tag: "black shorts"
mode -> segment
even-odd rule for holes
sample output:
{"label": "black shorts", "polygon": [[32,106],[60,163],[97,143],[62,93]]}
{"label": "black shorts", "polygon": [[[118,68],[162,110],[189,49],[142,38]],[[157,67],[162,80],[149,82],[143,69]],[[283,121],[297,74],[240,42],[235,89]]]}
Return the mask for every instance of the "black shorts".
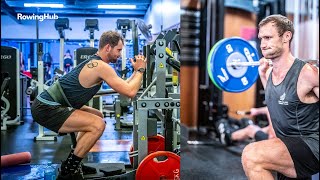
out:
{"label": "black shorts", "polygon": [[[293,161],[297,176],[298,179],[311,179],[311,176],[319,172],[319,161],[316,157],[312,152],[308,145],[299,137],[283,137],[279,139],[286,145],[286,146],[290,154]],[[278,173],[278,179],[290,179],[283,176],[282,174]]]}
{"label": "black shorts", "polygon": [[[40,101],[37,96],[33,102],[31,109],[33,120],[41,125],[46,128],[57,133],[63,124],[67,119],[76,109],[75,109],[71,107],[66,107],[62,106],[57,103],[53,102],[45,103],[41,101]],[[50,105],[50,104],[54,104],[55,105]]]}

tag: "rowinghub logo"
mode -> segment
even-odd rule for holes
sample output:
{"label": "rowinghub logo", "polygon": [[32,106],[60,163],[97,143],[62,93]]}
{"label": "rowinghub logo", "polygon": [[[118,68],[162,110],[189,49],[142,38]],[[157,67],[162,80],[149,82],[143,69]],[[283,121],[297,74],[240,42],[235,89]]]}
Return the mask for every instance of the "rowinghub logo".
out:
{"label": "rowinghub logo", "polygon": [[20,13],[17,13],[17,19],[20,20],[39,20],[41,22],[46,19],[57,19],[59,18],[58,15],[55,14],[55,13],[52,15],[48,14],[50,13],[46,13],[39,15],[31,14],[33,15],[24,15]]}

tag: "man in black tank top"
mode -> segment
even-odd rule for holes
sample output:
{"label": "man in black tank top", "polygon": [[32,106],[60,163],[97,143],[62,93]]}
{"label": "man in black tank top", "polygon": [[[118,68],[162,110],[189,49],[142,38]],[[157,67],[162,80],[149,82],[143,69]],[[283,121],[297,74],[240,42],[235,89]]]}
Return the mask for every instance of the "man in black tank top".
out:
{"label": "man in black tank top", "polygon": [[[260,47],[264,57],[260,61],[259,72],[262,83],[265,89],[265,98],[270,114],[273,128],[276,134],[276,138],[258,142],[252,143],[245,147],[242,156],[242,162],[244,170],[249,179],[274,179],[272,172],[277,172],[278,179],[298,178],[299,179],[311,179],[311,176],[319,172],[319,69],[300,60],[294,57],[290,50],[290,44],[292,40],[294,32],[293,23],[287,18],[281,15],[271,15],[262,20],[259,24],[259,32],[258,36],[261,41]],[[269,66],[269,61],[272,61],[272,66]]]}
{"label": "man in black tank top", "polygon": [[54,84],[38,96],[33,103],[31,110],[34,121],[51,130],[58,133],[65,133],[78,132],[76,148],[71,151],[67,159],[61,165],[61,169],[57,179],[76,180],[84,179],[82,172],[82,165],[81,161],[98,140],[103,133],[106,125],[103,119],[104,117],[100,111],[85,105],[99,90],[104,80],[112,89],[121,94],[133,98],[139,90],[146,65],[146,60],[143,55],[135,55],[136,61],[130,60],[134,69],[132,76],[126,80],[121,79],[109,64],[116,62],[121,55],[122,49],[124,44],[123,39],[120,34],[114,31],[103,32],[100,38],[98,52],[93,56],[78,65],[67,74],[62,77]]}

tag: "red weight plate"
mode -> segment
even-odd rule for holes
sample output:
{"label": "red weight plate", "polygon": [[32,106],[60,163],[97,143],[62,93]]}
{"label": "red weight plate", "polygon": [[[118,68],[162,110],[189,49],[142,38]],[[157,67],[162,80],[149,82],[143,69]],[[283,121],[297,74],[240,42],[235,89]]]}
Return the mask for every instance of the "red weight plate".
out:
{"label": "red weight plate", "polygon": [[148,137],[148,154],[150,154],[157,151],[164,151],[165,149],[165,138],[161,135],[158,134],[158,135],[150,137]]}
{"label": "red weight plate", "polygon": [[[153,153],[152,153],[147,156],[142,161],[138,167],[137,171],[136,172],[136,179],[139,180],[146,180],[144,179],[153,180],[166,179],[179,180],[180,178],[180,156],[179,156],[174,153],[167,151],[158,151]],[[157,157],[167,157],[166,159],[162,161],[157,159]]]}
{"label": "red weight plate", "polygon": [[[148,154],[150,154],[157,151],[164,151],[165,149],[165,138],[161,135],[158,134],[158,135],[150,137],[148,137]],[[132,166],[133,164],[133,157],[130,157],[130,162]],[[133,145],[131,145],[130,152],[133,152]]]}

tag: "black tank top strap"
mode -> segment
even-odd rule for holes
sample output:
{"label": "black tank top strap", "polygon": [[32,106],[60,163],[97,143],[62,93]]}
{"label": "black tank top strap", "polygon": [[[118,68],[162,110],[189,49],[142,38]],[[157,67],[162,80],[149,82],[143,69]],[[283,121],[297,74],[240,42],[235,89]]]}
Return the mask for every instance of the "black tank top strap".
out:
{"label": "black tank top strap", "polygon": [[101,60],[103,59],[98,55],[96,54],[93,55],[89,56],[88,60],[96,59]]}

